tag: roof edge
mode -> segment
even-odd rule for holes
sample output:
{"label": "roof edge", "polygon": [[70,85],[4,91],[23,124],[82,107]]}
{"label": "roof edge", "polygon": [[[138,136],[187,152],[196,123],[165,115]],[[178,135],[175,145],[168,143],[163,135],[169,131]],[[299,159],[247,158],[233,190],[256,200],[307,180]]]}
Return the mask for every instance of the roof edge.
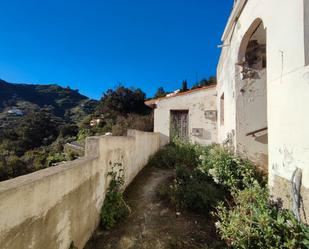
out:
{"label": "roof edge", "polygon": [[153,108],[158,102],[162,100],[169,99],[176,97],[182,96],[193,93],[205,90],[212,89],[217,87],[217,84],[215,84],[211,85],[202,87],[187,91],[178,93],[174,95],[168,97],[166,96],[161,98],[151,99],[144,102],[146,105]]}
{"label": "roof edge", "polygon": [[237,20],[241,14],[244,7],[248,0],[238,0],[235,4],[232,11],[230,16],[229,18],[223,34],[221,40],[223,42],[225,41],[233,28],[233,27],[235,20]]}

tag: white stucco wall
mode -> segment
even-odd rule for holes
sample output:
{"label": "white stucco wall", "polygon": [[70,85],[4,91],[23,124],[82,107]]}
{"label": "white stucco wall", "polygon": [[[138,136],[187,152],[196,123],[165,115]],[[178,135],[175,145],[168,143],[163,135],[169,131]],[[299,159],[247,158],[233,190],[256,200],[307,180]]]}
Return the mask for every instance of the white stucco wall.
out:
{"label": "white stucco wall", "polygon": [[0,249],[68,249],[72,240],[78,248],[83,248],[92,235],[99,223],[101,209],[110,180],[107,174],[115,165],[120,163],[125,174],[125,186],[127,186],[147,163],[149,157],[160,148],[159,134],[130,130],[127,137],[115,137],[111,136],[101,137],[92,137],[87,139],[85,157],[76,160],[0,183]]}
{"label": "white stucco wall", "polygon": [[[224,45],[218,67],[218,94],[217,103],[219,104],[221,94],[225,93],[225,122],[224,126],[219,125],[218,138],[219,142],[223,142],[229,132],[237,130],[236,113],[237,93],[235,69],[235,65],[238,61],[238,54],[242,39],[253,22],[258,18],[262,20],[266,29],[267,37],[267,115],[268,122],[269,180],[270,187],[273,187],[274,176],[279,176],[290,181],[293,171],[297,168],[303,169],[303,186],[309,189],[309,117],[307,109],[309,105],[309,67],[305,66],[305,33],[304,12],[304,0],[248,0],[236,24],[235,28],[225,34]],[[236,137],[233,145],[237,146]],[[238,3],[246,2],[242,0]]]}
{"label": "white stucco wall", "polygon": [[[207,117],[206,111],[217,111],[216,102],[216,90],[215,86],[210,88],[204,89],[196,91],[182,95],[169,98],[162,99],[157,103],[157,107],[154,112],[154,131],[160,133],[165,142],[169,142],[170,132],[170,110],[189,110],[189,137],[190,141],[205,145],[217,142],[217,128],[216,119],[211,119]],[[192,136],[192,128],[200,128],[204,130],[202,136]]]}

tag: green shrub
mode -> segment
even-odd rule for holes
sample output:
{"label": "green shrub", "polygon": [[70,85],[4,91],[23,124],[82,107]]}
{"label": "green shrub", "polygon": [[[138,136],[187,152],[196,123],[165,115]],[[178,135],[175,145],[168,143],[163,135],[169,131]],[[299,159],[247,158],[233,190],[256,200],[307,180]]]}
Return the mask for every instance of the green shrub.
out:
{"label": "green shrub", "polygon": [[52,166],[57,163],[61,162],[66,161],[65,155],[63,153],[59,153],[58,152],[54,153],[50,153],[48,157],[47,158],[47,163],[46,163],[48,167]]}
{"label": "green shrub", "polygon": [[59,136],[63,138],[68,137],[74,137],[78,134],[79,130],[77,125],[73,124],[65,124],[60,127],[60,132]]}
{"label": "green shrub", "polygon": [[246,190],[238,190],[233,193],[235,204],[232,209],[228,209],[222,202],[218,207],[215,215],[220,219],[216,224],[219,233],[222,239],[226,241],[229,247],[234,248],[255,249],[274,248],[272,249],[284,248],[288,249],[309,248],[309,230],[302,224],[298,222],[290,211],[279,209],[278,205],[276,205],[269,203],[269,196],[267,188],[257,185],[244,189]]}
{"label": "green shrub", "polygon": [[218,146],[212,146],[203,150],[200,157],[201,161],[200,168],[202,171],[206,172],[213,177],[214,181],[223,185],[231,189],[243,189],[252,185],[258,183],[265,185],[265,180],[260,172],[258,172],[255,166],[247,160],[246,160],[234,155]]}
{"label": "green shrub", "polygon": [[78,158],[79,155],[78,154],[76,151],[69,149],[68,149],[65,154],[65,156],[66,160],[71,161],[72,161]]}
{"label": "green shrub", "polygon": [[195,168],[198,166],[200,159],[199,161],[200,146],[184,142],[177,141],[177,142],[165,146],[156,153],[149,161],[149,165],[161,168],[169,168],[174,169],[180,165],[184,165],[189,168]]}
{"label": "green shrub", "polygon": [[85,128],[81,128],[78,132],[77,136],[77,140],[80,141],[84,140],[88,137],[93,135],[92,131],[89,129]]}
{"label": "green shrub", "polygon": [[[122,189],[121,189],[124,184],[124,178],[123,169],[120,169],[117,171],[114,170],[108,173],[111,178],[110,184],[105,198],[103,206],[101,210],[101,225],[106,229],[110,229],[116,225],[120,221],[129,215],[130,209],[123,198]],[[113,167],[113,169],[118,166],[122,165],[118,164]]]}
{"label": "green shrub", "polygon": [[112,134],[115,136],[124,136],[127,134],[127,130],[130,129],[134,129],[142,131],[146,131],[150,132],[153,131],[153,115],[143,115],[133,114],[129,114],[126,116],[118,116],[116,122],[117,123],[112,126]]}
{"label": "green shrub", "polygon": [[155,155],[151,159],[149,165],[165,168],[175,169],[175,181],[170,183],[169,185],[163,185],[158,189],[158,194],[161,198],[169,201],[178,208],[184,208],[193,212],[206,214],[221,200],[226,196],[226,190],[221,186],[215,183],[211,177],[205,172],[201,171],[198,167],[200,160],[199,158],[204,148],[198,145],[191,144],[186,142],[176,141],[175,143],[168,145],[163,148]]}
{"label": "green shrub", "polygon": [[220,200],[222,201],[226,195],[226,191],[223,187],[216,184],[209,175],[203,172],[198,169],[191,169],[187,167],[183,166],[176,166],[176,200],[180,206],[194,212],[207,215],[211,209],[217,205]]}
{"label": "green shrub", "polygon": [[174,177],[171,181],[162,183],[158,188],[156,191],[157,196],[161,199],[168,202],[168,204],[170,204],[173,206],[177,206],[178,204],[176,198],[176,186]]}
{"label": "green shrub", "polygon": [[177,159],[177,149],[172,145],[167,145],[159,150],[155,155],[151,157],[148,164],[151,166],[157,167],[160,168],[175,168],[176,163]]}

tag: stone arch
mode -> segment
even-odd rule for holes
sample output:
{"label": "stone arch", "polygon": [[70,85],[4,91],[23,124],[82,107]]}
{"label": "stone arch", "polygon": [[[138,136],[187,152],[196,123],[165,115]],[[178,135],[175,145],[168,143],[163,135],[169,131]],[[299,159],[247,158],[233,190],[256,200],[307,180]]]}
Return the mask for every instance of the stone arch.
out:
{"label": "stone arch", "polygon": [[239,48],[236,66],[235,82],[236,98],[236,149],[238,153],[248,158],[259,166],[266,172],[268,169],[268,135],[267,112],[267,79],[266,30],[263,22],[261,18],[257,18],[253,22],[243,36]]}
{"label": "stone arch", "polygon": [[238,61],[240,62],[244,60],[245,58],[246,50],[249,42],[252,37],[252,36],[258,28],[259,28],[262,24],[265,30],[264,24],[261,18],[256,18],[251,25],[244,35],[240,44],[238,52]]}

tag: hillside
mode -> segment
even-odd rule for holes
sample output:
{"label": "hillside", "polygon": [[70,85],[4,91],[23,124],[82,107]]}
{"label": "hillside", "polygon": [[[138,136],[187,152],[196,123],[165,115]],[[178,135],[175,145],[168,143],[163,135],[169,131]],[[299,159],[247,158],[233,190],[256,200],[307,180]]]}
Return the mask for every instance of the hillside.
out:
{"label": "hillside", "polygon": [[0,80],[0,113],[7,113],[11,108],[16,107],[23,111],[29,111],[43,108],[47,109],[56,116],[70,122],[78,122],[86,116],[93,112],[97,105],[97,101],[92,100],[81,94],[77,90],[73,90],[69,88],[64,88],[55,84],[49,85],[25,84],[15,84]]}
{"label": "hillside", "polygon": [[[69,88],[64,88],[57,85],[39,85],[17,84],[0,81],[0,181],[5,180],[33,172],[37,170],[52,166],[60,162],[74,159],[83,153],[72,150],[67,144],[74,141],[83,145],[87,136],[101,135],[111,131],[115,135],[125,135],[128,129],[135,129],[147,131],[152,131],[153,123],[151,109],[144,104],[146,94],[139,89],[120,86],[115,89],[109,89],[103,95],[100,101],[94,101]],[[91,120],[100,120],[92,126]]]}

